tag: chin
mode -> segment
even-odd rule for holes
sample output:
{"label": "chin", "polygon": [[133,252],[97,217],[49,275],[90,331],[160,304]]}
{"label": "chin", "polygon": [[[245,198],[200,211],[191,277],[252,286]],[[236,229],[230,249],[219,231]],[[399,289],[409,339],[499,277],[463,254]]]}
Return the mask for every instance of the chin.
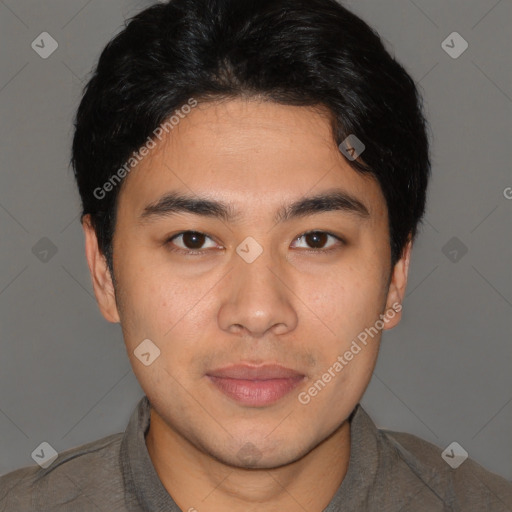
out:
{"label": "chin", "polygon": [[272,443],[273,446],[269,446],[268,439],[262,443],[248,441],[239,444],[239,448],[232,450],[227,454],[226,451],[220,452],[210,452],[211,456],[224,464],[234,467],[244,469],[260,469],[268,470],[277,468],[288,465],[299,460],[309,452],[308,448],[300,450],[297,447],[297,441],[289,438],[287,440],[288,446],[284,445],[282,441]]}

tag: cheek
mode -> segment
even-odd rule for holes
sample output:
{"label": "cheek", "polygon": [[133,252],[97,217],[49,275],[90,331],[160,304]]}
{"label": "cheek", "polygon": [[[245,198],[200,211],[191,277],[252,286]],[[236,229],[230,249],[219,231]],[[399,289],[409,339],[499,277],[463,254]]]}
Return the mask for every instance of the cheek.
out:
{"label": "cheek", "polygon": [[[306,431],[309,429],[313,437],[317,438],[330,434],[339,426],[340,422],[346,419],[360,400],[371,378],[378,350],[378,340],[376,339],[366,347],[362,347],[360,351],[352,356],[350,361],[346,361],[345,350],[334,352],[319,364],[319,373],[313,377],[298,397],[298,405],[300,414],[297,419],[297,423]],[[339,363],[338,356],[345,357],[344,363]],[[311,422],[311,418],[315,418],[315,422]],[[348,350],[349,346],[343,347]]]}
{"label": "cheek", "polygon": [[190,283],[185,282],[176,275],[151,263],[131,263],[129,261],[124,264],[120,273],[120,283],[122,283],[122,300],[127,319],[130,323],[143,329],[151,328],[153,335],[162,336],[180,318],[184,316],[187,310],[191,309],[199,294]]}
{"label": "cheek", "polygon": [[332,338],[336,338],[338,346],[344,340],[350,340],[366,328],[374,324],[379,315],[383,300],[381,279],[379,273],[370,267],[359,268],[361,267],[348,266],[347,268],[340,268],[338,272],[333,272],[321,279],[316,278],[306,282],[300,292],[304,297],[308,297],[307,304],[312,312],[316,313],[330,332]]}
{"label": "cheek", "polygon": [[[179,379],[186,378],[186,373],[197,365],[198,356],[205,347],[202,346],[204,337],[209,333],[216,333],[215,314],[217,304],[213,293],[204,293],[213,285],[195,280],[184,280],[168,273],[164,274],[154,269],[145,269],[133,277],[127,286],[126,295],[129,299],[123,318],[123,332],[127,350],[132,352],[145,339],[149,339],[160,349],[160,355],[155,364],[162,371],[166,370],[173,376]],[[155,385],[154,376],[150,376],[148,384]],[[158,378],[164,381],[169,376],[163,373]],[[138,373],[145,373],[143,369]]]}

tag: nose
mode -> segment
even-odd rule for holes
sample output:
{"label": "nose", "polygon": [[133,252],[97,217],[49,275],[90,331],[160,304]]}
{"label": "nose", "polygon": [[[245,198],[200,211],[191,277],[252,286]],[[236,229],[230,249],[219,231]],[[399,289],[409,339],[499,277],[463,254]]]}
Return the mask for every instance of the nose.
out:
{"label": "nose", "polygon": [[226,332],[250,336],[256,338],[271,334],[276,335],[281,335],[294,330],[298,322],[297,312],[293,304],[294,295],[292,283],[288,282],[286,270],[286,261],[281,262],[268,251],[264,251],[253,263],[247,263],[235,253],[233,257],[233,270],[229,272],[223,285],[224,292],[218,315],[219,327]]}

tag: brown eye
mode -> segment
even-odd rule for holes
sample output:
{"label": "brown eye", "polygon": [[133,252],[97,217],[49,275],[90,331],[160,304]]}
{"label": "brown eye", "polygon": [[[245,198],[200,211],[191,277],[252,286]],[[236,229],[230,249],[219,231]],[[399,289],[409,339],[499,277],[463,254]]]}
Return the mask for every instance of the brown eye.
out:
{"label": "brown eye", "polygon": [[189,249],[198,249],[202,247],[206,238],[204,234],[196,232],[187,232],[183,234],[183,244]]}
{"label": "brown eye", "polygon": [[[168,240],[168,243],[174,245],[184,252],[191,251],[203,251],[216,246],[215,242],[209,237],[203,233],[192,231],[185,231],[174,236]],[[206,245],[209,241],[210,245]]]}
{"label": "brown eye", "polygon": [[327,233],[321,232],[314,232],[306,235],[305,236],[306,241],[309,246],[313,248],[323,248],[323,246],[327,243],[328,237]]}
{"label": "brown eye", "polygon": [[[295,239],[295,242],[304,241],[302,247],[295,245],[294,247],[304,248],[307,249],[318,250],[318,252],[325,251],[336,248],[335,245],[343,245],[343,240],[338,237],[327,232],[319,231],[314,231],[305,233]],[[305,241],[306,246],[303,245]]]}

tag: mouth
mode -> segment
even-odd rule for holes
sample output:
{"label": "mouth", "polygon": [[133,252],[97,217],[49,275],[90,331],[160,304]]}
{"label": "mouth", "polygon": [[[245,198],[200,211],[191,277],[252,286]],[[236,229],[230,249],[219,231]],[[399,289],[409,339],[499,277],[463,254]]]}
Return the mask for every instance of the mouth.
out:
{"label": "mouth", "polygon": [[260,407],[275,403],[287,395],[305,379],[305,375],[299,373],[294,370],[277,365],[258,366],[236,365],[208,372],[206,375],[215,387],[219,391],[229,398],[242,405]]}

